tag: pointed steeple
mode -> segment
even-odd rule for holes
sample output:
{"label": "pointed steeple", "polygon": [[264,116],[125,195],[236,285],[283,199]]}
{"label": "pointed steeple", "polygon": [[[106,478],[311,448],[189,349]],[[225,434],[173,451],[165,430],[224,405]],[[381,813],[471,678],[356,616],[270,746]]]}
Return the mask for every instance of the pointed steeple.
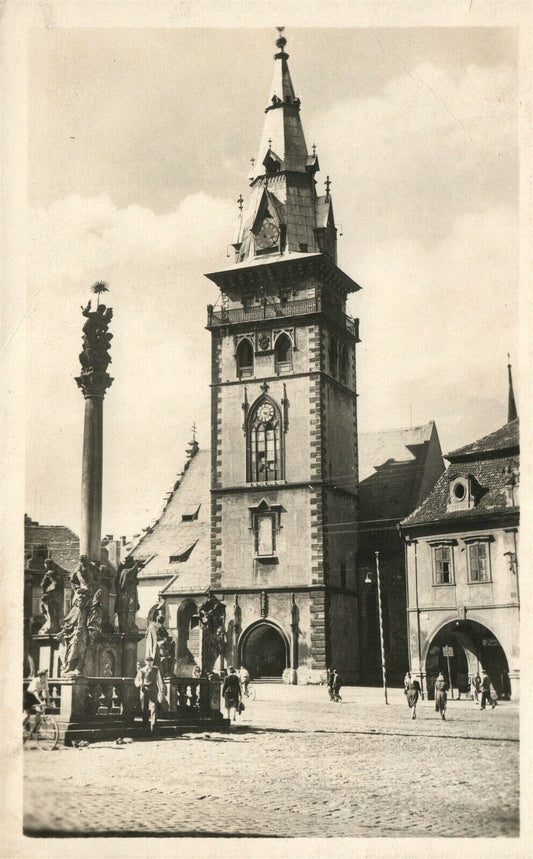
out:
{"label": "pointed steeple", "polygon": [[512,378],[512,373],[510,361],[510,356],[508,352],[508,388],[509,386],[508,395],[508,423],[514,420],[518,417],[515,399],[514,394]]}
{"label": "pointed steeple", "polygon": [[269,172],[276,172],[280,170],[292,170],[305,173],[308,166],[308,153],[300,116],[300,99],[296,97],[288,66],[289,55],[285,51],[287,40],[281,34],[284,28],[279,27],[280,36],[276,42],[279,51],[274,55],[275,63],[272,83],[265,112],[265,118],[261,140],[251,179]]}
{"label": "pointed steeple", "polygon": [[238,236],[234,245],[237,263],[250,262],[258,257],[298,253],[323,253],[336,263],[336,233],[329,185],[327,195],[317,196],[315,174],[320,169],[315,144],[309,156],[300,115],[300,99],[296,96],[288,65],[289,56],[285,49],[287,41],[282,34],[284,28],[278,27],[279,37],[276,42],[278,50],[274,56],[274,73],[265,113],[264,125],[257,157],[252,159],[252,169],[248,176],[251,189],[240,223]]}

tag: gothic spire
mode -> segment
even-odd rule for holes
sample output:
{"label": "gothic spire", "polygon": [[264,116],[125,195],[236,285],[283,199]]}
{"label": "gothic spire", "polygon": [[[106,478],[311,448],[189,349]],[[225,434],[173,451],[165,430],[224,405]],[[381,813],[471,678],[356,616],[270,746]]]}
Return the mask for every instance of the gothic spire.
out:
{"label": "gothic spire", "polygon": [[508,423],[514,420],[518,417],[515,399],[514,394],[512,378],[512,371],[510,361],[510,356],[508,352],[508,366],[507,364],[508,372]]}
{"label": "gothic spire", "polygon": [[264,126],[258,153],[249,179],[253,179],[268,172],[276,172],[280,170],[290,170],[298,172],[306,172],[308,153],[300,117],[300,100],[296,97],[288,66],[289,55],[285,50],[287,40],[282,34],[284,28],[278,27],[280,35],[276,42],[278,50],[274,56],[275,62],[272,82],[265,112]]}

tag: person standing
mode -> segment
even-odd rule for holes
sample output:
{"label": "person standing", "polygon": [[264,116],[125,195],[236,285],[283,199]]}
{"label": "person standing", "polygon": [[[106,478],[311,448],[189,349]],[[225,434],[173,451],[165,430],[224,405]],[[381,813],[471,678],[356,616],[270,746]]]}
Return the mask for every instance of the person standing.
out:
{"label": "person standing", "polygon": [[337,702],[341,702],[340,690],[342,685],[342,681],[338,672],[335,668],[333,671],[332,687],[334,700]]}
{"label": "person standing", "polygon": [[481,678],[481,685],[480,689],[481,693],[480,709],[482,710],[486,708],[486,704],[489,703],[493,707],[495,706],[492,704],[490,692],[491,686],[490,678],[487,673],[483,670]]}
{"label": "person standing", "polygon": [[240,671],[240,681],[242,689],[244,696],[248,696],[248,688],[250,680],[250,675],[247,669],[243,666],[241,666]]}
{"label": "person standing", "polygon": [[435,684],[435,710],[441,714],[442,720],[445,720],[445,713],[447,702],[447,693],[448,685],[440,671]]}
{"label": "person standing", "polygon": [[228,675],[225,677],[222,689],[222,694],[224,698],[225,705],[228,715],[228,719],[231,719],[231,710],[233,709],[234,713],[233,718],[235,722],[237,711],[239,710],[241,701],[241,686],[237,675],[233,666],[230,666]]}
{"label": "person standing", "polygon": [[421,694],[421,689],[419,681],[415,678],[412,678],[408,671],[406,690],[407,702],[410,709],[412,709],[412,719],[416,719],[416,709],[417,703]]}
{"label": "person standing", "polygon": [[140,691],[140,696],[142,716],[145,727],[149,727],[152,734],[155,730],[157,719],[157,705],[163,703],[165,698],[164,691],[164,686],[160,671],[158,667],[154,665],[153,657],[147,656],[145,659],[145,665],[139,667],[136,677],[134,681],[135,685]]}
{"label": "person standing", "polygon": [[471,695],[472,700],[478,703],[479,701],[479,696],[481,685],[481,678],[478,672],[472,676],[470,683]]}

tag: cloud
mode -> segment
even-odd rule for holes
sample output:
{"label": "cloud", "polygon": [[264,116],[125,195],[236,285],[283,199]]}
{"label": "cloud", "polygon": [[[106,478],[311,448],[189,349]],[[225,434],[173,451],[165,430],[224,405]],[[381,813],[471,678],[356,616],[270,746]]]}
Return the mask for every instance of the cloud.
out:
{"label": "cloud", "polygon": [[81,347],[81,304],[88,301],[90,284],[100,278],[109,281],[111,292],[103,298],[114,308],[111,374],[115,379],[105,402],[105,451],[104,526],[107,531],[139,528],[149,522],[183,461],[193,419],[198,424],[201,445],[209,447],[210,339],[204,329],[207,303],[216,303],[218,291],[202,274],[228,262],[220,250],[226,247],[228,228],[235,216],[235,205],[200,192],[183,199],[176,211],[159,215],[138,205],[119,209],[106,194],[89,200],[73,195],[31,213],[30,230],[27,335],[27,454],[28,502],[38,508],[27,512],[39,517],[43,509],[49,521],[68,524],[79,530],[79,494],[84,400],[73,378],[79,371],[78,353]]}

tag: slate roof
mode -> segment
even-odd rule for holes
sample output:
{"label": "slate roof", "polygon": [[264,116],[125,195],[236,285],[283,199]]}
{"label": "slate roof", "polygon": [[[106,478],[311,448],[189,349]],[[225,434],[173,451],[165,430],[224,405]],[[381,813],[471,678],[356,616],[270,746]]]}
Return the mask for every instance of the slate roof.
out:
{"label": "slate roof", "polygon": [[[210,584],[210,491],[211,457],[209,450],[197,450],[187,462],[181,479],[170,495],[159,519],[144,535],[132,549],[131,556],[145,560],[152,558],[139,575],[140,586],[144,580],[158,578],[167,579],[162,584],[166,593],[204,592]],[[170,561],[171,557],[176,558],[183,555],[184,561]]]}
{"label": "slate roof", "polygon": [[47,526],[36,523],[25,521],[25,554],[34,548],[43,546],[47,548],[52,559],[62,568],[70,573],[74,572],[79,562],[79,537],[66,526],[56,525]]}
{"label": "slate roof", "polygon": [[443,471],[442,457],[435,425],[432,421],[420,426],[359,434],[359,480],[360,518],[361,522],[385,519],[402,519],[420,503],[422,491],[425,495]]}
{"label": "slate roof", "polygon": [[517,418],[494,432],[470,444],[457,449],[446,455],[446,458],[451,461],[456,461],[469,458],[477,458],[481,454],[485,454],[497,452],[510,451],[518,452],[519,448],[519,419]]}
{"label": "slate roof", "polygon": [[[470,520],[500,513],[516,514],[520,511],[518,506],[508,506],[505,486],[508,481],[506,470],[509,466],[515,472],[519,471],[518,419],[477,441],[447,454],[450,464],[429,495],[419,507],[403,520],[402,527],[440,522],[453,522],[457,520]],[[449,495],[449,481],[460,474],[473,478],[476,489],[476,505],[470,509],[447,510]]]}

